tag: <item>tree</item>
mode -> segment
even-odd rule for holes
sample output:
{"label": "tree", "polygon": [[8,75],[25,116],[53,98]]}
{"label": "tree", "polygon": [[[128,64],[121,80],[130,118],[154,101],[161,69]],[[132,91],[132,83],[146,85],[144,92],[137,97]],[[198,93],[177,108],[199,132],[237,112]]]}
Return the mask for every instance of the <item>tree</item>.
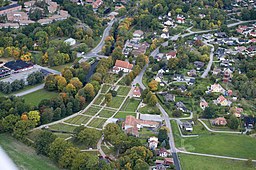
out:
{"label": "tree", "polygon": [[231,115],[229,120],[228,121],[228,126],[232,129],[237,129],[239,125],[239,121],[236,117],[235,115]]}
{"label": "tree", "polygon": [[28,135],[29,130],[35,127],[36,125],[34,121],[30,120],[24,121],[21,120],[19,121],[15,124],[14,130],[13,128],[13,133],[14,137],[18,139],[22,139],[27,135]]}
{"label": "tree", "polygon": [[87,62],[83,62],[78,65],[83,69],[83,70],[86,74],[90,71],[91,65]]}
{"label": "tree", "polygon": [[113,123],[108,123],[110,124],[107,124],[103,130],[104,138],[106,141],[110,141],[110,143],[113,138],[111,138],[123,132],[121,130],[120,128],[117,124]]}
{"label": "tree", "polygon": [[37,154],[39,154],[48,155],[49,151],[49,147],[52,142],[56,139],[56,134],[55,136],[52,132],[48,131],[40,131],[40,132],[36,138],[35,142],[35,146]]}
{"label": "tree", "polygon": [[44,87],[46,90],[53,91],[57,89],[57,80],[56,80],[54,75],[51,74],[47,76],[45,82],[45,86]]}
{"label": "tree", "polygon": [[34,125],[38,125],[38,124],[40,120],[40,113],[37,111],[31,111],[26,115],[28,115],[28,119],[34,122],[36,124]]}
{"label": "tree", "polygon": [[42,18],[43,17],[43,13],[42,10],[41,10],[38,8],[31,8],[28,14],[30,19],[34,21],[36,21]]}
{"label": "tree", "polygon": [[67,82],[65,78],[61,76],[60,76],[57,81],[57,87],[59,91],[63,91],[67,84]]}
{"label": "tree", "polygon": [[150,90],[155,91],[158,89],[158,82],[156,80],[152,80],[148,85],[150,89]]}
{"label": "tree", "polygon": [[95,169],[95,167],[97,167],[99,162],[98,157],[93,155],[89,155],[88,153],[84,152],[80,153],[78,153],[75,157],[72,163],[72,165],[71,170],[78,170],[91,169]]}
{"label": "tree", "polygon": [[46,124],[51,122],[53,118],[53,110],[54,109],[47,107],[46,108],[45,107],[41,113],[41,124]]}
{"label": "tree", "polygon": [[72,163],[74,159],[76,156],[80,151],[78,148],[72,147],[70,147],[66,149],[60,159],[58,163],[59,163],[59,165],[61,168],[70,169],[72,165]]}
{"label": "tree", "polygon": [[81,81],[76,77],[75,77],[71,79],[70,82],[73,86],[74,85],[77,91],[83,87],[83,85]]}
{"label": "tree", "polygon": [[163,141],[168,139],[167,129],[163,128],[161,128],[159,129],[158,138],[159,142],[163,142]]}
{"label": "tree", "polygon": [[111,93],[107,93],[105,96],[105,99],[106,103],[110,103],[112,99],[112,94]]}
{"label": "tree", "polygon": [[156,106],[156,105],[158,101],[158,100],[155,94],[153,94],[150,98],[148,102],[149,105],[152,106]]}
{"label": "tree", "polygon": [[182,111],[178,110],[174,110],[172,114],[174,117],[181,117],[182,115]]}
{"label": "tree", "polygon": [[210,106],[208,107],[206,107],[202,114],[203,114],[203,117],[206,118],[213,118],[215,114],[215,108]]}
{"label": "tree", "polygon": [[97,142],[101,136],[101,134],[98,130],[90,128],[86,128],[84,129],[80,132],[77,134],[76,139],[79,143],[82,143],[89,148],[90,147],[95,147],[97,143]]}
{"label": "tree", "polygon": [[65,92],[71,94],[71,95],[75,95],[76,91],[76,88],[73,84],[69,83],[65,88]]}
{"label": "tree", "polygon": [[73,74],[71,70],[69,69],[67,69],[62,72],[62,76],[69,82],[73,76]]}
{"label": "tree", "polygon": [[87,101],[91,101],[95,95],[94,87],[91,83],[87,83],[84,88],[84,93],[85,91]]}
{"label": "tree", "polygon": [[149,169],[149,164],[144,161],[140,159],[138,159],[135,164],[134,168],[132,169],[136,170],[140,170],[145,169],[143,170]]}
{"label": "tree", "polygon": [[58,162],[63,154],[64,154],[65,150],[69,148],[70,147],[72,147],[71,143],[67,141],[64,139],[60,138],[56,138],[50,145],[49,149],[49,153],[48,153],[50,158],[56,162]]}
{"label": "tree", "polygon": [[16,115],[12,114],[11,114],[7,116],[2,120],[2,125],[4,129],[4,131],[11,132],[12,132],[14,128],[16,123],[20,120],[20,117]]}

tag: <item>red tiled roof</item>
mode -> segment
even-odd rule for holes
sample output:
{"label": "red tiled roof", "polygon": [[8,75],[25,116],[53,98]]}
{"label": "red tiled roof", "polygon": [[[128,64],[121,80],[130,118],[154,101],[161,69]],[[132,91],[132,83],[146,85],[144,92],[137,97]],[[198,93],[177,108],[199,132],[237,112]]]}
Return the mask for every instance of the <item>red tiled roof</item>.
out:
{"label": "red tiled roof", "polygon": [[140,88],[139,87],[135,87],[134,91],[133,92],[134,95],[139,96],[141,95]]}
{"label": "red tiled roof", "polygon": [[221,102],[225,101],[227,99],[222,95],[218,97],[218,100]]}
{"label": "red tiled roof", "polygon": [[175,57],[177,53],[176,51],[170,51],[170,52],[166,54],[169,56]]}
{"label": "red tiled roof", "polygon": [[118,67],[129,69],[132,69],[133,68],[133,64],[131,64],[128,62],[120,60],[116,60],[115,66]]}

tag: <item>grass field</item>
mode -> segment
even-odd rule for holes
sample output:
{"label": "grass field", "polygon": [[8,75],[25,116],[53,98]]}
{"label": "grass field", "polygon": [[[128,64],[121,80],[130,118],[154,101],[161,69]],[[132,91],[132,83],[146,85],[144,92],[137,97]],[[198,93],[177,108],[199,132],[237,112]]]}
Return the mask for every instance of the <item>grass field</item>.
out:
{"label": "grass field", "polygon": [[50,67],[50,68],[61,72],[64,68],[68,67],[69,68],[73,65],[72,61],[71,63],[68,63],[63,65]]}
{"label": "grass field", "polygon": [[98,128],[102,128],[104,124],[106,121],[106,119],[94,118],[88,125],[88,126]]}
{"label": "grass field", "polygon": [[186,150],[192,152],[211,154],[219,155],[224,156],[228,156],[240,158],[255,159],[256,159],[256,155],[253,148],[255,148],[256,146],[256,139],[246,135],[234,134],[211,133],[207,133],[199,135],[198,137],[188,138],[181,138],[179,134],[178,128],[175,122],[171,120],[172,130],[173,130],[176,147],[185,149]]}
{"label": "grass field", "polygon": [[76,126],[67,125],[62,123],[57,123],[59,124],[55,124],[50,126],[49,127],[50,130],[63,131],[72,133],[76,127]]}
{"label": "grass field", "polygon": [[119,95],[126,96],[129,92],[131,88],[130,87],[120,86],[119,87],[117,91],[117,95]]}
{"label": "grass field", "polygon": [[179,154],[181,165],[182,169],[187,170],[207,170],[205,169],[214,170],[251,170],[255,169],[254,170],[256,169],[252,167],[249,167],[246,161],[240,161],[224,159],[219,158],[207,157],[192,155],[183,154]]}
{"label": "grass field", "polygon": [[29,147],[13,138],[10,135],[6,134],[0,134],[0,144],[1,146],[18,167],[19,169],[26,170],[56,170],[60,169],[56,167],[53,162],[52,162],[46,157],[37,155],[34,149],[30,147]]}
{"label": "grass field", "polygon": [[52,133],[54,134],[58,137],[65,139],[71,136],[70,134],[64,133]]}
{"label": "grass field", "polygon": [[104,81],[105,83],[114,84],[119,78],[117,74],[112,74],[111,73],[107,74],[104,78]]}
{"label": "grass field", "polygon": [[140,102],[140,100],[131,99],[127,99],[123,106],[122,106],[121,110],[135,112],[136,111],[138,106]]}
{"label": "grass field", "polygon": [[127,117],[125,116],[131,115],[136,117],[136,113],[134,112],[128,112],[130,113],[126,112],[118,112],[115,116],[115,118],[121,118],[125,119]]}
{"label": "grass field", "polygon": [[41,100],[46,99],[50,99],[56,96],[58,96],[58,93],[54,92],[46,91],[45,89],[41,89],[41,90],[36,91],[32,93],[28,94],[22,97],[25,99],[25,102],[34,106],[37,106],[40,102]]}
{"label": "grass field", "polygon": [[101,93],[105,93],[109,91],[107,90],[109,90],[111,86],[109,85],[104,84],[101,90]]}
{"label": "grass field", "polygon": [[151,107],[153,106],[146,105],[146,106],[139,108],[139,112],[143,114],[160,114],[160,110],[156,107]]}
{"label": "grass field", "polygon": [[87,116],[78,115],[78,116],[72,118],[65,121],[65,122],[78,125],[85,124],[89,121],[91,117]]}
{"label": "grass field", "polygon": [[98,105],[103,101],[104,97],[104,96],[105,95],[101,94],[95,99],[94,104]]}
{"label": "grass field", "polygon": [[108,118],[112,116],[115,112],[116,111],[112,111],[105,109],[103,109],[99,114],[100,117]]}
{"label": "grass field", "polygon": [[107,104],[108,107],[119,108],[120,107],[122,103],[125,98],[123,97],[113,97],[110,103]]}
{"label": "grass field", "polygon": [[93,107],[89,107],[83,114],[89,115],[93,115],[92,116],[96,114],[100,109],[100,107],[96,107],[92,106]]}

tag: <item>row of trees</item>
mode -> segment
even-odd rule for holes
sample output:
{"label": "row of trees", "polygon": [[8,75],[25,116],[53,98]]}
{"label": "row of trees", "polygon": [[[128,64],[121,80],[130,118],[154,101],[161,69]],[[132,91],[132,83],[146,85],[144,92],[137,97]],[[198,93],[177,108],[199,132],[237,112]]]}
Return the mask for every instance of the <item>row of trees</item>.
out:
{"label": "row of trees", "polygon": [[146,103],[150,105],[151,106],[156,106],[156,105],[158,101],[157,97],[156,95],[152,93],[153,92],[148,89],[145,89],[142,93],[141,97],[142,97],[144,103]]}

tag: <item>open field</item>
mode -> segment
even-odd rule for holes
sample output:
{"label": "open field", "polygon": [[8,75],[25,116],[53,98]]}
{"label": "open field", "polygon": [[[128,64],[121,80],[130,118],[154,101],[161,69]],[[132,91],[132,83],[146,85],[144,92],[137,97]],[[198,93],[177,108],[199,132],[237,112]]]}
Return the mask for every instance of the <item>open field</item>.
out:
{"label": "open field", "polygon": [[32,93],[28,94],[22,97],[25,99],[25,102],[34,106],[36,106],[42,101],[40,100],[46,99],[50,99],[56,96],[58,96],[58,93],[56,92],[52,92],[44,90],[46,89],[43,89],[36,91]]}
{"label": "open field", "polygon": [[116,111],[112,111],[105,109],[103,109],[99,114],[100,117],[108,118],[112,116],[115,112]]}
{"label": "open field", "polygon": [[131,88],[129,87],[124,86],[120,86],[117,91],[117,95],[119,95],[126,96],[129,92]]}
{"label": "open field", "polygon": [[94,104],[98,105],[103,101],[104,97],[104,96],[105,95],[101,94],[95,99]]}
{"label": "open field", "polygon": [[125,116],[131,115],[136,117],[136,113],[134,112],[118,112],[115,116],[115,118],[121,118],[125,119],[127,117]]}
{"label": "open field", "polygon": [[183,154],[179,154],[182,169],[187,170],[207,170],[205,169],[214,170],[252,170],[256,168],[250,167],[249,167],[246,161],[240,161],[224,159],[219,158],[207,157],[192,155]]}
{"label": "open field", "polygon": [[122,103],[125,98],[123,97],[113,97],[111,101],[111,103],[110,101],[107,105],[108,107],[119,108],[120,107]]}
{"label": "open field", "polygon": [[119,78],[117,74],[108,73],[104,78],[104,81],[105,83],[114,84]]}
{"label": "open field", "polygon": [[68,67],[68,68],[72,66],[74,64],[71,62],[69,63],[67,63],[63,65],[50,67],[51,69],[56,70],[61,72],[64,68]]}
{"label": "open field", "polygon": [[134,112],[136,111],[138,106],[140,102],[140,100],[131,99],[127,99],[121,109],[121,110],[125,111],[129,111]]}
{"label": "open field", "polygon": [[91,117],[87,116],[78,115],[78,116],[72,118],[65,121],[65,122],[78,125],[85,124],[89,121]]}
{"label": "open field", "polygon": [[37,155],[34,149],[30,147],[29,147],[13,138],[10,135],[6,134],[0,134],[0,144],[1,146],[18,167],[19,169],[26,170],[49,170],[49,169],[53,170],[57,170],[60,169],[56,167],[53,162],[48,159],[48,158],[43,156]]}
{"label": "open field", "polygon": [[109,91],[107,90],[109,90],[111,86],[106,84],[104,84],[101,90],[101,93],[105,93]]}
{"label": "open field", "polygon": [[72,133],[76,127],[76,126],[67,125],[62,123],[57,123],[59,124],[55,124],[48,127],[50,128],[48,129],[58,131],[63,131]]}
{"label": "open field", "polygon": [[89,115],[93,115],[92,116],[96,114],[101,108],[100,107],[96,107],[92,106],[88,108],[83,114]]}
{"label": "open field", "polygon": [[234,134],[211,133],[207,133],[199,135],[198,137],[188,138],[183,138],[180,136],[176,122],[172,121],[171,120],[172,130],[173,130],[175,143],[177,148],[182,148],[186,150],[187,151],[200,153],[213,154],[217,155],[234,157],[252,159],[256,159],[256,155],[253,148],[255,148],[256,146],[256,139],[246,135]]}
{"label": "open field", "polygon": [[160,110],[156,107],[151,107],[153,106],[146,105],[146,106],[139,108],[139,112],[143,114],[160,114]]}
{"label": "open field", "polygon": [[58,137],[65,139],[71,136],[70,134],[66,133],[52,133]]}
{"label": "open field", "polygon": [[106,121],[106,119],[94,118],[88,125],[88,126],[98,128],[102,128],[104,124]]}

